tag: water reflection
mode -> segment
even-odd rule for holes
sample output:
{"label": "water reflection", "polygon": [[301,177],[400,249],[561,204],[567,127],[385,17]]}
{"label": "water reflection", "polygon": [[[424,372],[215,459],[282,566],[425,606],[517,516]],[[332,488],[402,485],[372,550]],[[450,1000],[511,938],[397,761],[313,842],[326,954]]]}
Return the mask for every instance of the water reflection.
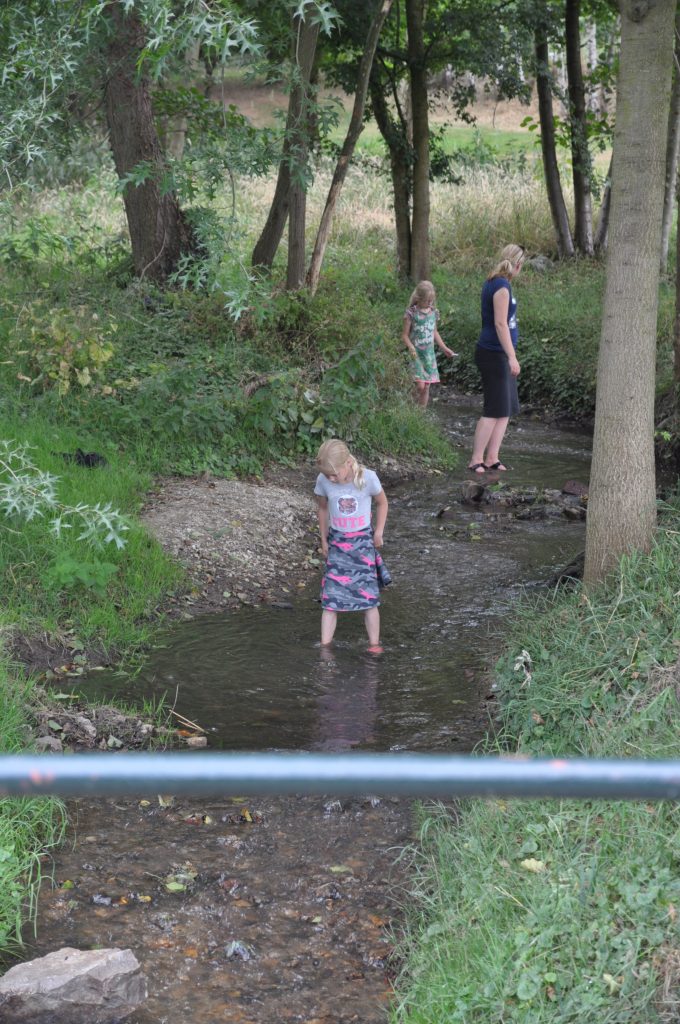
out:
{"label": "water reflection", "polygon": [[329,752],[340,752],[364,745],[373,747],[375,740],[375,729],[378,713],[379,660],[375,656],[368,654],[351,662],[341,651],[320,647],[320,685],[317,700],[318,718],[317,725],[318,735],[311,748]]}

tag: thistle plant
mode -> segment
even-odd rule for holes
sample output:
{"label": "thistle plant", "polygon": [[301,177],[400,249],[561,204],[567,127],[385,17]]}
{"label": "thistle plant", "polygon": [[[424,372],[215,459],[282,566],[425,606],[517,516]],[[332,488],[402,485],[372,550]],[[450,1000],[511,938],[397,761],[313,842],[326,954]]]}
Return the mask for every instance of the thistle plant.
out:
{"label": "thistle plant", "polygon": [[130,529],[126,518],[108,503],[92,505],[80,503],[72,507],[58,500],[56,486],[60,478],[37,468],[29,454],[30,446],[10,440],[0,440],[0,511],[9,519],[28,522],[36,518],[49,518],[50,531],[59,538],[64,530],[77,530],[77,539],[99,549],[112,542],[118,549],[122,549],[126,542],[123,534]]}

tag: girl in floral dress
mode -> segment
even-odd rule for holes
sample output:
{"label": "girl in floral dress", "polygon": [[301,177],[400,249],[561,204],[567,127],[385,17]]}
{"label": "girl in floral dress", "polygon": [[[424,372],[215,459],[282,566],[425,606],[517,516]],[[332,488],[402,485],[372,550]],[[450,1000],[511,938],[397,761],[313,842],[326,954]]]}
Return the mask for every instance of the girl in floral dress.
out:
{"label": "girl in floral dress", "polygon": [[435,342],[448,358],[456,357],[456,353],[446,346],[437,329],[439,313],[435,305],[436,296],[432,282],[422,280],[416,287],[411,296],[409,306],[405,312],[402,338],[413,357],[413,369],[415,381],[415,397],[417,404],[424,408],[428,405],[430,384],[440,382],[434,346]]}

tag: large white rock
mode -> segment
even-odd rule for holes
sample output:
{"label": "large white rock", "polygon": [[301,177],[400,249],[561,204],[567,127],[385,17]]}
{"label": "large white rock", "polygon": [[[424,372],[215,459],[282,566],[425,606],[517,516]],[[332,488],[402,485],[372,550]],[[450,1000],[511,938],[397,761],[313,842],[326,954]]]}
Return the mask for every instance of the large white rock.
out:
{"label": "large white rock", "polygon": [[14,966],[0,980],[0,1021],[4,1024],[110,1024],[126,1019],[147,997],[146,980],[132,951],[128,949],[81,950],[65,947],[44,957]]}

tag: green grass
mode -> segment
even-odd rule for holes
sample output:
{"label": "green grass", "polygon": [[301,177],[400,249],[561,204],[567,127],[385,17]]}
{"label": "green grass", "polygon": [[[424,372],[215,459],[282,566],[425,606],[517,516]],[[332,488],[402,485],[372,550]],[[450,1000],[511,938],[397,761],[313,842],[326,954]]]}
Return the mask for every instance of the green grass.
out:
{"label": "green grass", "polygon": [[[183,575],[146,531],[133,523],[124,549],[118,552],[112,543],[98,551],[77,540],[77,530],[64,530],[58,539],[51,533],[43,516],[26,523],[6,521],[0,535],[0,559],[5,569],[0,579],[0,627],[28,634],[38,630],[58,635],[66,624],[77,629],[78,638],[86,644],[99,643],[110,650],[131,652],[146,643],[154,627],[150,618],[165,595],[180,585]],[[18,417],[0,417],[0,437],[30,444],[32,459],[37,467],[58,477],[57,491],[60,502],[68,505],[106,503],[134,517],[151,480],[148,473],[93,435],[76,433],[73,428],[60,427],[38,415],[27,422]],[[66,559],[95,568],[103,562],[116,567],[110,582],[102,594],[84,583],[65,583],[54,568]],[[59,453],[74,452],[78,446],[87,450],[104,448],[109,463],[106,467],[89,469],[64,460]]]}
{"label": "green grass", "polygon": [[[676,909],[680,895],[680,813],[675,803],[487,800],[462,802],[454,819],[445,808],[424,809],[419,848],[414,855],[415,886],[403,951],[407,957],[393,1020],[401,1024],[470,1023],[497,1020],[515,1024],[604,1024],[639,1024],[672,1018],[670,1005],[662,1007],[661,994],[665,980],[676,986],[679,940]],[[677,661],[680,648],[680,623],[676,611],[680,577],[680,510],[667,510],[652,553],[625,559],[618,579],[587,598],[580,590],[521,608],[510,630],[508,651],[496,668],[502,706],[498,744],[487,743],[485,752],[543,756],[679,758]],[[522,650],[532,678],[515,665]]]}
{"label": "green grass", "polygon": [[[43,872],[43,853],[61,840],[65,822],[64,809],[60,802],[53,799],[0,798],[0,954],[17,951],[21,943],[21,929],[25,920],[34,916],[37,895]],[[25,748],[27,722],[26,709],[31,697],[31,684],[11,670],[5,659],[0,659],[0,728],[1,748],[3,753],[19,753]]]}

